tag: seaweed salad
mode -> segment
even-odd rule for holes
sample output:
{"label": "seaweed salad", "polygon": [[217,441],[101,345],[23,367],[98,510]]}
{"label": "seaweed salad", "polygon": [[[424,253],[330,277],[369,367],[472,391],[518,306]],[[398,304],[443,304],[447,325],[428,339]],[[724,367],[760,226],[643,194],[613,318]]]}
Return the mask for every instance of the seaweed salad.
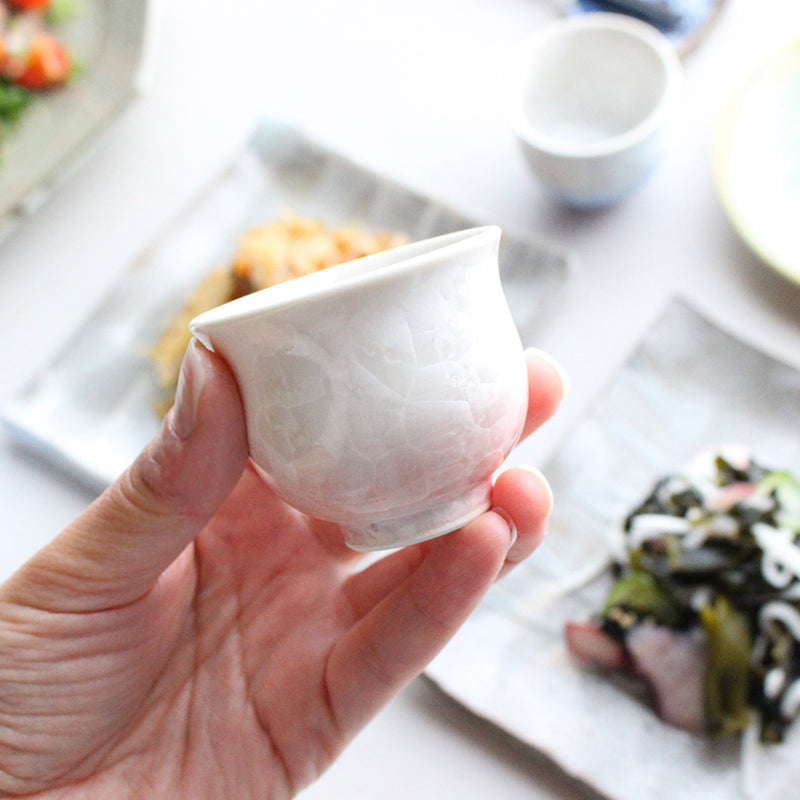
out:
{"label": "seaweed salad", "polygon": [[727,735],[757,724],[762,743],[778,743],[800,711],[800,483],[791,472],[763,467],[742,447],[728,447],[700,453],[681,472],[660,479],[649,494],[623,521],[623,556],[612,565],[614,580],[603,606],[591,620],[566,624],[567,649],[583,664],[625,675],[645,691],[647,700],[664,721],[699,734]]}

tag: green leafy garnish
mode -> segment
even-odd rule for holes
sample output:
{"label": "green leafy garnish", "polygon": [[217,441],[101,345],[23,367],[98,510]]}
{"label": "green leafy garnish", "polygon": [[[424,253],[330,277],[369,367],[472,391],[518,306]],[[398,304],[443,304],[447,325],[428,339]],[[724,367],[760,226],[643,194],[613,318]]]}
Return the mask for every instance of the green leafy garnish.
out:
{"label": "green leafy garnish", "polygon": [[781,527],[800,532],[800,483],[789,471],[773,471],[758,484],[757,490],[765,494],[774,494],[778,504],[778,510],[776,514],[776,521]]}
{"label": "green leafy garnish", "polygon": [[53,26],[58,26],[65,23],[79,12],[80,8],[80,3],[76,0],[52,0],[47,7],[44,15],[46,23]]}
{"label": "green leafy garnish", "polygon": [[612,586],[607,597],[604,612],[608,613],[611,609],[617,607],[634,612],[639,615],[652,617],[658,623],[672,627],[679,623],[681,614],[680,607],[660,585],[654,576],[647,572],[634,570],[623,576]]}
{"label": "green leafy garnish", "polygon": [[29,106],[33,99],[34,95],[31,91],[25,88],[14,84],[6,79],[0,79],[0,123],[12,123],[18,120],[23,111]]}
{"label": "green leafy garnish", "polygon": [[706,635],[707,657],[705,680],[706,710],[708,717],[708,724],[710,732],[724,735],[744,730],[749,722],[750,661],[752,646],[752,637],[747,619],[722,596],[717,596],[713,601],[700,609],[700,620]]}

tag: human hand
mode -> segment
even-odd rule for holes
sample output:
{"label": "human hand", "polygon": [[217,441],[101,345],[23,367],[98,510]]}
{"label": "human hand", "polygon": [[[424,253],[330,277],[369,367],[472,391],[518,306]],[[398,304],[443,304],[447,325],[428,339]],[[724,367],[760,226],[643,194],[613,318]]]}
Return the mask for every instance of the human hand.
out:
{"label": "human hand", "polygon": [[[289,798],[321,774],[353,736],[401,687],[417,675],[457,630],[496,578],[532,552],[544,535],[552,495],[538,472],[515,467],[497,477],[491,509],[455,533],[397,551],[364,568],[363,557],[345,546],[338,526],[309,518],[280,501],[248,461],[243,411],[234,378],[222,359],[193,342],[184,361],[176,403],[158,435],[126,473],[65,530],[0,587],[0,795],[70,798]],[[564,389],[560,371],[540,353],[528,353],[529,405],[524,436],[554,414]]]}

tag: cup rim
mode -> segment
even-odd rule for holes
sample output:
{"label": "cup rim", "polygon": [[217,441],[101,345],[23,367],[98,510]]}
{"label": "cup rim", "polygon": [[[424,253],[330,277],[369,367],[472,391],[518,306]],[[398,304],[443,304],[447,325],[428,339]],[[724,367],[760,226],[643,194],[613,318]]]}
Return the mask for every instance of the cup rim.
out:
{"label": "cup rim", "polygon": [[[503,65],[501,81],[501,102],[507,118],[513,130],[520,139],[538,150],[566,158],[582,158],[603,156],[619,152],[644,139],[668,119],[679,99],[683,70],[677,50],[665,35],[652,25],[631,16],[610,12],[592,12],[571,16],[551,22],[518,44],[511,52]],[[581,30],[612,31],[628,35],[648,47],[657,57],[665,72],[663,89],[654,107],[634,126],[619,134],[595,141],[566,141],[544,134],[528,122],[522,110],[522,104],[527,73],[526,64],[531,54],[545,43]]]}
{"label": "cup rim", "polygon": [[205,332],[233,322],[246,320],[264,314],[285,309],[313,300],[321,300],[385,281],[403,273],[419,270],[473,247],[476,239],[487,238],[500,242],[501,228],[496,225],[484,225],[452,232],[412,242],[335,265],[322,270],[285,281],[225,303],[195,317],[189,324],[191,332],[202,337]]}

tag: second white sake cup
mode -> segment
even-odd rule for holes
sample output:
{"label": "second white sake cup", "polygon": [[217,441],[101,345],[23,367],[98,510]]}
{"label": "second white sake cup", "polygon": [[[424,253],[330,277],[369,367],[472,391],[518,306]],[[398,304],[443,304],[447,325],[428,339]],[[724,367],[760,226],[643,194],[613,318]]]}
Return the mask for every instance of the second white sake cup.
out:
{"label": "second white sake cup", "polygon": [[652,174],[665,157],[678,115],[683,71],[675,47],[654,27],[630,16],[600,12],[569,16],[545,26],[513,49],[503,71],[502,94],[505,111],[532,171],[548,189],[568,205],[587,208],[614,204],[628,195]]}

